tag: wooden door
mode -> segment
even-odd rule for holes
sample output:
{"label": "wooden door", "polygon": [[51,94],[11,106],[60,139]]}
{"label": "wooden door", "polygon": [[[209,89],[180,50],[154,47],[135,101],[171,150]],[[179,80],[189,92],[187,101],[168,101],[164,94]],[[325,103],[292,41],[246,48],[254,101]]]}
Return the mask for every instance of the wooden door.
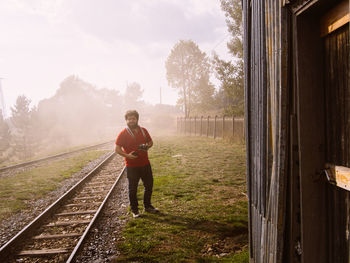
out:
{"label": "wooden door", "polygon": [[[350,79],[349,62],[350,58],[349,47],[349,9],[348,0],[343,2],[324,16],[320,30],[323,38],[325,59],[324,60],[325,96],[325,108],[326,162],[338,166],[350,167]],[[327,217],[325,223],[327,228],[328,242],[328,262],[349,262],[349,191],[343,189],[334,185],[326,184],[326,205]]]}

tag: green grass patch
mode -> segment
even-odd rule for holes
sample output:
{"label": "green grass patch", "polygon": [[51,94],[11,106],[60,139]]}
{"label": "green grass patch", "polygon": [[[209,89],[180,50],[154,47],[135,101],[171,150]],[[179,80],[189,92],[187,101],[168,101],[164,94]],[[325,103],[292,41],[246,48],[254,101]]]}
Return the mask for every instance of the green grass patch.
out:
{"label": "green grass patch", "polygon": [[34,168],[30,170],[16,174],[15,176],[0,178],[0,220],[8,216],[25,208],[26,208],[26,200],[35,200],[43,197],[47,193],[59,187],[62,181],[70,177],[75,173],[79,171],[89,162],[99,157],[108,151],[98,151],[95,150],[91,151],[85,152],[70,158],[65,159],[52,162],[45,166]]}
{"label": "green grass patch", "polygon": [[74,146],[68,147],[64,147],[60,149],[53,150],[48,150],[43,152],[39,154],[35,154],[30,158],[25,159],[23,160],[11,161],[5,160],[0,164],[0,168],[8,166],[16,165],[24,162],[28,162],[33,161],[51,156],[62,154],[73,151],[80,150],[87,147],[107,142],[107,140],[103,140],[103,141],[92,143],[94,144],[85,144]]}
{"label": "green grass patch", "polygon": [[[145,213],[141,218],[130,219],[123,233],[124,241],[117,244],[122,254],[115,262],[235,262],[243,263],[249,261],[248,248],[248,207],[246,195],[245,170],[245,146],[241,144],[235,144],[226,141],[195,137],[160,137],[154,139],[154,146],[149,153],[154,176],[154,188],[152,202],[162,212],[156,215]],[[138,195],[141,210],[142,202],[143,188],[140,184]]]}

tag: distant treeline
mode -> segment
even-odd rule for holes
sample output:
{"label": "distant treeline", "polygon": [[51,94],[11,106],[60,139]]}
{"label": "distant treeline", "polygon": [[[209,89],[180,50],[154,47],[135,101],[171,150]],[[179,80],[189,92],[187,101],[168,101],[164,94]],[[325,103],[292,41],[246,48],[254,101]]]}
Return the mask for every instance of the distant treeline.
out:
{"label": "distant treeline", "polygon": [[[181,114],[177,106],[165,105],[149,105],[142,101],[143,92],[139,83],[132,83],[127,86],[125,94],[121,94],[116,90],[104,88],[99,89],[75,76],[70,76],[63,81],[53,97],[40,101],[37,107],[30,107],[31,100],[23,95],[18,97],[15,104],[11,109],[11,117],[5,120],[0,113],[0,163],[4,163],[33,158],[38,155],[44,155],[75,146],[109,140],[113,140],[120,128],[124,126],[124,113],[126,109],[136,109],[142,112],[142,123],[146,123],[154,129],[159,128],[163,130],[167,127],[175,130],[175,116]],[[166,118],[167,125],[163,124]]]}
{"label": "distant treeline", "polygon": [[[225,12],[227,27],[230,38],[226,45],[233,58],[227,61],[221,59],[214,51],[211,56],[200,50],[199,46],[193,40],[179,40],[173,47],[165,63],[167,80],[170,86],[178,90],[179,95],[177,104],[181,106],[185,117],[203,114],[214,115],[226,115],[240,117],[244,115],[243,58],[243,38],[242,15],[241,1],[237,0],[221,0],[221,8]],[[217,87],[210,81],[212,74],[215,74],[218,83]]]}

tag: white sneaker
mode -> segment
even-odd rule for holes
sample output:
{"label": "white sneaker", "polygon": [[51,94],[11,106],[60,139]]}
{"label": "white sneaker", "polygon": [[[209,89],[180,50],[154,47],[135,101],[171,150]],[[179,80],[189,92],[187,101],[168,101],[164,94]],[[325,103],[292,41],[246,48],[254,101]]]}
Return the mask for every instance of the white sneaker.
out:
{"label": "white sneaker", "polygon": [[132,214],[133,218],[137,218],[141,216],[140,215],[139,212],[132,212]]}

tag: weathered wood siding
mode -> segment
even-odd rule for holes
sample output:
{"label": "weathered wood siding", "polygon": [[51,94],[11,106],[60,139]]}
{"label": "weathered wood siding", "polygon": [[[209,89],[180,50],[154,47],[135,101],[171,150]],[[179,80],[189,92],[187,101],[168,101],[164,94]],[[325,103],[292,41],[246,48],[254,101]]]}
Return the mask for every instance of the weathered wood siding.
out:
{"label": "weathered wood siding", "polygon": [[320,33],[320,22],[323,15],[342,0],[289,0],[275,1],[243,0],[244,35],[246,131],[247,159],[247,178],[249,202],[249,221],[250,261],[259,263],[296,262],[310,263],[349,262],[349,212],[350,208],[349,193],[328,183],[322,173],[326,162],[350,167],[350,137],[349,28],[344,26],[325,38]]}
{"label": "weathered wood siding", "polygon": [[245,32],[245,56],[246,118],[248,165],[248,182],[250,229],[250,247],[251,259],[255,262],[281,262],[283,249],[283,226],[285,219],[285,198],[286,178],[285,174],[287,166],[286,154],[287,148],[287,133],[288,129],[287,116],[288,107],[287,103],[288,71],[288,14],[280,5],[280,1],[257,1],[243,1]]}
{"label": "weathered wood siding", "polygon": [[[350,43],[349,38],[349,26],[347,25],[333,32],[324,38],[325,66],[324,65],[325,87],[326,109],[325,113],[326,117],[326,162],[342,166],[350,167],[350,81],[349,58],[350,60],[349,47]],[[348,262],[349,256],[344,252],[348,251],[349,243],[349,192],[335,186],[328,186],[326,194],[327,198],[327,209],[328,211],[326,220],[328,240],[334,241],[329,244],[328,258],[329,262]]]}

